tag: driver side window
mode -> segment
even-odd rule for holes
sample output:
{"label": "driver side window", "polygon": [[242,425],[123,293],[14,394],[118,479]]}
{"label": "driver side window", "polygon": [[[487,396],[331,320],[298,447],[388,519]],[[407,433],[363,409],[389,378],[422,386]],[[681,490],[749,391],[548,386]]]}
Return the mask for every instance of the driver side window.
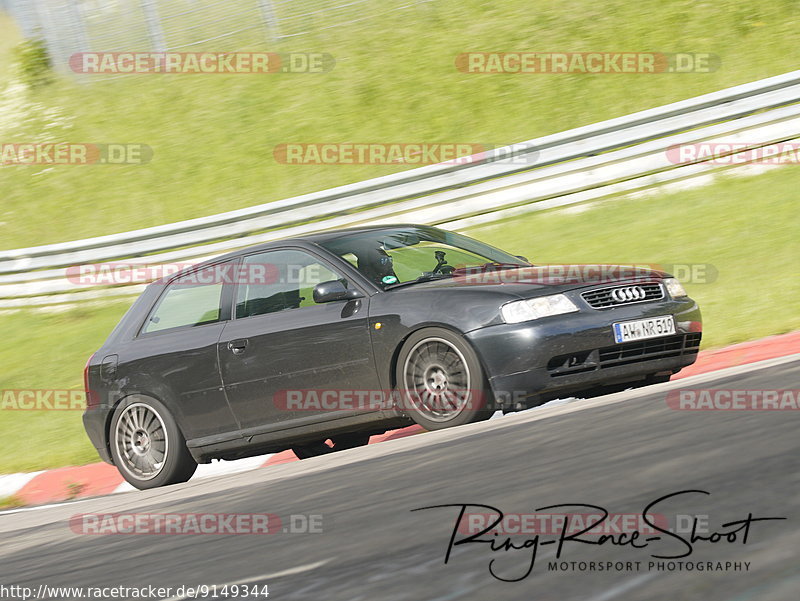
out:
{"label": "driver side window", "polygon": [[293,249],[269,251],[245,257],[242,265],[244,274],[252,274],[251,278],[246,275],[238,287],[236,302],[236,318],[243,318],[317,305],[313,299],[313,290],[316,285],[322,282],[339,279],[346,283],[342,276],[331,269],[309,253]]}

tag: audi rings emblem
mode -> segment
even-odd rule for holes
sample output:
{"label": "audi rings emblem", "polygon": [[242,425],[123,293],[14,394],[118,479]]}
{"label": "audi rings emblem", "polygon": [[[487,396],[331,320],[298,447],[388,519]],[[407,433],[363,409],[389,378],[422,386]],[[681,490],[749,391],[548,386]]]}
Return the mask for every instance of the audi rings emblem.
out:
{"label": "audi rings emblem", "polygon": [[623,303],[644,300],[646,296],[646,292],[644,288],[640,286],[630,286],[632,287],[617,288],[611,291],[611,298],[618,303]]}

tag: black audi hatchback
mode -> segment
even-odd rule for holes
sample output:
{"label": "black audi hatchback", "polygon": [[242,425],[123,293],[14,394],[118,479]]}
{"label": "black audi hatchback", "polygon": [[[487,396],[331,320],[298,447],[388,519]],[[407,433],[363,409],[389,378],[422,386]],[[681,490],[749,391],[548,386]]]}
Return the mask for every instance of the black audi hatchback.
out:
{"label": "black audi hatchback", "polygon": [[199,462],[239,458],[292,448],[300,459],[366,444],[371,435],[416,422],[431,430],[485,419],[494,411],[527,408],[557,397],[587,396],[663,381],[695,360],[701,337],[701,311],[676,279],[658,270],[610,265],[537,265],[462,235],[427,226],[399,225],[324,232],[244,249],[192,267],[149,285],[87,364],[85,374],[88,401],[83,424],[103,460],[115,464],[127,482],[143,489],[189,480]]}

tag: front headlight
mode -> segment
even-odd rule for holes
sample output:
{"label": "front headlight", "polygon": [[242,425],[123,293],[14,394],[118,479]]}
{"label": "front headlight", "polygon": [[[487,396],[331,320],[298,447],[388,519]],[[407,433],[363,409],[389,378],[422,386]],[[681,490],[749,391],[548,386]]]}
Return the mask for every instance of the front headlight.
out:
{"label": "front headlight", "polygon": [[568,298],[562,294],[548,296],[511,302],[506,304],[501,307],[501,315],[506,323],[516,323],[538,319],[544,317],[574,312],[578,311],[578,307]]}
{"label": "front headlight", "polygon": [[679,298],[688,296],[684,288],[678,279],[674,278],[667,278],[663,280],[663,281],[666,288],[669,294],[673,298]]}

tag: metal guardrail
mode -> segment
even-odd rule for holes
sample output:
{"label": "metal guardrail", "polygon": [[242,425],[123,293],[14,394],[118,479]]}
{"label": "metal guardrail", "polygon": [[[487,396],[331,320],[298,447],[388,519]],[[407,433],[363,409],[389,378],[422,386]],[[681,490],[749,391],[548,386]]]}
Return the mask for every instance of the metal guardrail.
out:
{"label": "metal guardrail", "polygon": [[[409,19],[421,20],[430,17],[438,8],[430,4],[433,0],[186,0],[182,2],[168,0],[0,0],[0,10],[6,11],[14,18],[25,37],[43,39],[55,68],[69,73],[70,56],[80,52],[129,52],[133,51],[172,52],[203,51],[228,52],[246,48],[274,48],[280,41],[306,36],[326,30],[343,28],[354,29],[369,27],[389,13],[405,12]],[[99,78],[96,74],[89,76],[93,80]],[[108,79],[119,76],[99,76]]]}
{"label": "metal guardrail", "polygon": [[415,222],[441,224],[456,229],[536,210],[542,210],[692,177],[724,167],[706,161],[684,166],[671,161],[666,152],[672,146],[716,141],[738,142],[754,148],[800,137],[800,70],[625,116],[497,149],[477,163],[431,165],[361,182],[225,213],[135,231],[75,241],[0,252],[0,308],[67,302],[104,296],[136,293],[141,288],[83,289],[65,278],[67,266],[137,257],[136,264],[191,261],[265,241],[322,230],[366,223]]}

